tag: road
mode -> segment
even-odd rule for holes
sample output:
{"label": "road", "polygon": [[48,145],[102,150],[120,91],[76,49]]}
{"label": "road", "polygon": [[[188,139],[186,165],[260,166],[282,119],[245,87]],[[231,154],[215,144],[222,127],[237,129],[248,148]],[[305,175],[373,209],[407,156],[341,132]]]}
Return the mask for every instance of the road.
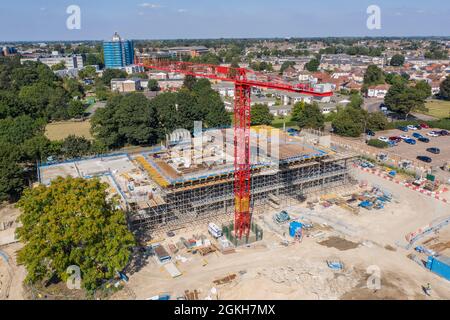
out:
{"label": "road", "polygon": [[380,104],[384,102],[384,99],[378,99],[368,98],[364,100],[364,102],[363,109],[369,112],[370,113],[372,113],[380,111]]}

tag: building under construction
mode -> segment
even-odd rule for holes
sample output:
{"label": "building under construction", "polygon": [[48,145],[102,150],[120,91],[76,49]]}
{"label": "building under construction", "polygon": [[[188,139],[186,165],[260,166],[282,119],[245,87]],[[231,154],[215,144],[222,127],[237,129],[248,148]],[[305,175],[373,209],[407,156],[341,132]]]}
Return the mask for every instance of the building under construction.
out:
{"label": "building under construction", "polygon": [[[190,139],[190,135],[177,134],[167,138],[167,145],[139,154],[119,154],[63,163],[40,166],[39,171],[40,182],[48,184],[58,176],[69,176],[91,178],[96,176],[110,185],[110,194],[118,196],[122,206],[129,214],[129,222],[133,229],[149,231],[163,231],[174,230],[195,222],[206,222],[233,219],[235,206],[234,187],[234,158],[233,129],[207,131],[196,138]],[[330,137],[305,132],[299,136],[291,136],[283,131],[267,127],[252,128],[251,138],[252,170],[252,194],[251,205],[253,213],[276,209],[307,200],[308,194],[326,191],[347,184],[350,178],[350,169],[354,155],[338,153],[330,148]]]}

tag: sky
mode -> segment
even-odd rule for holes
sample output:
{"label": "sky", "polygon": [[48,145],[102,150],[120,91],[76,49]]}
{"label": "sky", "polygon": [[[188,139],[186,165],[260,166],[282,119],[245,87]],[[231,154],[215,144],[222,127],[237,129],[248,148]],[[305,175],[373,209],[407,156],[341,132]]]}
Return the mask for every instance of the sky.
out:
{"label": "sky", "polygon": [[[197,38],[247,38],[270,37],[317,37],[340,36],[450,36],[450,1],[446,0],[256,0],[69,0],[18,0],[12,1],[0,0],[0,42],[15,41],[90,40],[101,40],[110,39],[116,30],[123,37],[130,39],[174,39]],[[371,30],[367,28],[368,13],[367,8],[371,5],[378,5],[381,11],[381,30]],[[70,5],[77,5],[80,9],[80,29],[68,30],[66,22],[70,15],[66,11]]]}

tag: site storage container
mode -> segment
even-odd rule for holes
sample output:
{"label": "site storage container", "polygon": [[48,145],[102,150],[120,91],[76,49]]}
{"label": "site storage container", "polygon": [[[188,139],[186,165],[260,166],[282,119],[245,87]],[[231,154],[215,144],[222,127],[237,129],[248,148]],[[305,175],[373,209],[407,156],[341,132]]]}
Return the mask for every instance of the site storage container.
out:
{"label": "site storage container", "polygon": [[157,257],[161,263],[165,263],[171,261],[171,257],[167,251],[164,247],[160,245],[161,246],[157,246],[154,250]]}
{"label": "site storage container", "polygon": [[442,256],[429,256],[426,266],[429,270],[441,276],[449,281],[450,281],[450,257]]}

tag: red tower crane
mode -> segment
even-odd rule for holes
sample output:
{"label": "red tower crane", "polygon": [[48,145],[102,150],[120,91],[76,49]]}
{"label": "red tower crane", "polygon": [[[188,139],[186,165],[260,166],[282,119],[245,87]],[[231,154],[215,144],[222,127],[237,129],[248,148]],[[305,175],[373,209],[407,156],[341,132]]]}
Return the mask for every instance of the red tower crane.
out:
{"label": "red tower crane", "polygon": [[285,82],[279,77],[259,73],[243,68],[236,68],[220,66],[176,61],[165,59],[136,57],[136,64],[149,69],[183,74],[198,77],[235,83],[234,129],[234,153],[235,179],[234,183],[235,205],[235,236],[241,239],[243,235],[248,237],[251,229],[251,174],[250,151],[251,101],[251,91],[252,87],[268,88],[283,91],[299,93],[314,96],[323,97],[332,96],[332,92],[319,92],[309,85],[305,84],[299,84],[295,85]]}

